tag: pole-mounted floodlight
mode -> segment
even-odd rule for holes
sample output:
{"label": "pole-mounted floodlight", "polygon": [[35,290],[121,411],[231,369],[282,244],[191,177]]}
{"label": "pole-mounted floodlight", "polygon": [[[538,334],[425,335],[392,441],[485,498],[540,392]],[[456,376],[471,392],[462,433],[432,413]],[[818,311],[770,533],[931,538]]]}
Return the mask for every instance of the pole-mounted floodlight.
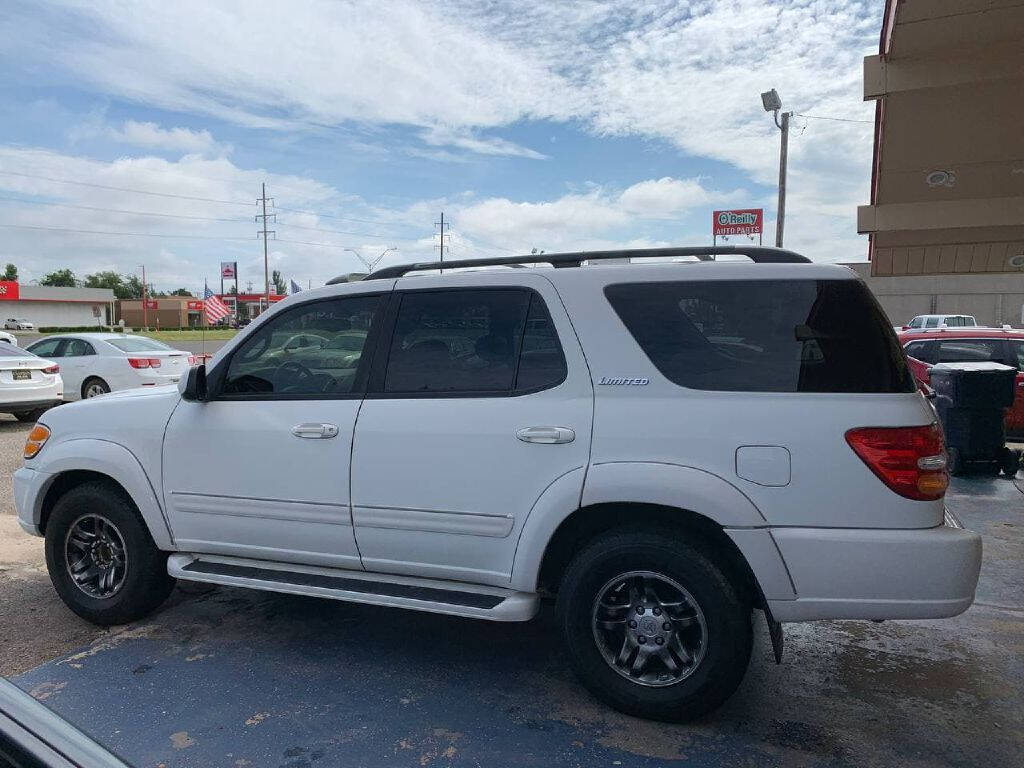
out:
{"label": "pole-mounted floodlight", "polygon": [[781,109],[782,105],[781,99],[775,89],[769,91],[760,94],[765,112],[776,112]]}
{"label": "pole-mounted floodlight", "polygon": [[782,248],[783,244],[785,209],[786,179],[788,151],[788,141],[789,123],[793,112],[783,112],[781,124],[779,120],[779,112],[782,107],[782,99],[774,88],[761,94],[762,104],[765,111],[773,113],[773,118],[777,127],[781,130],[781,143],[776,230],[776,247]]}

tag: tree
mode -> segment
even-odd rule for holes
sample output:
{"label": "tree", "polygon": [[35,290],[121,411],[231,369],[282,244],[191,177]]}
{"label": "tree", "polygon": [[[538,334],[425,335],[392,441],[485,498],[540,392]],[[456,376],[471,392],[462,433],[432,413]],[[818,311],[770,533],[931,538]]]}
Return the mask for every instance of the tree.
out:
{"label": "tree", "polygon": [[170,293],[169,295],[174,296],[193,297],[192,292],[185,288],[178,288]]}
{"label": "tree", "polygon": [[18,281],[18,270],[16,266],[12,263],[7,263],[5,269],[3,276],[3,280],[10,281]]}
{"label": "tree", "polygon": [[64,269],[55,271],[46,275],[40,280],[40,284],[45,286],[62,287],[76,287],[76,279],[74,273],[69,269]]}
{"label": "tree", "polygon": [[271,281],[275,289],[276,294],[281,295],[287,295],[287,287],[283,278],[279,270],[273,270],[271,276]]}
{"label": "tree", "polygon": [[142,284],[138,277],[134,275],[123,276],[113,271],[102,271],[86,276],[84,283],[85,287],[98,288],[105,288],[113,290],[116,298],[121,300],[130,299],[140,299],[142,295]]}

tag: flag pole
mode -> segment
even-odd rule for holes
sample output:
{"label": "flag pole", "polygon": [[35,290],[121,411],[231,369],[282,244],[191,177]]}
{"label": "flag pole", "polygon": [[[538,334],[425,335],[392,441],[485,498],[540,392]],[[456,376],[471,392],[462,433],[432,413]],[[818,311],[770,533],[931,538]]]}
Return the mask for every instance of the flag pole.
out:
{"label": "flag pole", "polygon": [[206,360],[205,353],[205,334],[207,322],[206,301],[206,296],[208,288],[207,278],[204,278],[203,310],[201,319],[202,323],[201,342],[201,355],[204,365]]}

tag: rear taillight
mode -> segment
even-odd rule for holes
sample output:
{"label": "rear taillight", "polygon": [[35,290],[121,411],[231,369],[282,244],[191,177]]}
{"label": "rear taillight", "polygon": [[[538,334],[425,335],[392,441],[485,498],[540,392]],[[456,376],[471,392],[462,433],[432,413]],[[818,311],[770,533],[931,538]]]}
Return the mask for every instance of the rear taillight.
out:
{"label": "rear taillight", "polygon": [[148,359],[142,358],[128,358],[128,361],[131,366],[136,369],[142,369],[149,368],[152,362]]}
{"label": "rear taillight", "polygon": [[157,358],[150,358],[148,362],[151,368],[159,368],[161,365],[161,360]]}
{"label": "rear taillight", "polygon": [[866,427],[851,429],[845,435],[847,442],[873,473],[895,492],[904,497],[916,500],[936,500],[942,498],[948,486],[947,462],[943,434],[937,423],[926,426],[912,427]]}
{"label": "rear taillight", "polygon": [[50,366],[41,370],[45,374],[58,374],[60,369],[58,365],[54,365]]}

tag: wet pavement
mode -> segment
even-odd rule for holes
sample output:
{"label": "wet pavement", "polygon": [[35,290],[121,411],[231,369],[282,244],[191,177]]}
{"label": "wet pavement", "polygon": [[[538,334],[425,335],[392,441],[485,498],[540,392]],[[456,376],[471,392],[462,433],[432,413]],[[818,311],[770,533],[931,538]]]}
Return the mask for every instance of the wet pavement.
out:
{"label": "wet pavement", "polygon": [[513,766],[659,766],[685,762],[701,766],[1021,766],[1024,741],[1024,496],[1011,480],[982,478],[956,479],[948,505],[971,528],[984,534],[985,555],[976,605],[952,620],[917,622],[824,622],[786,626],[786,656],[781,666],[773,665],[767,631],[758,613],[754,658],[742,687],[723,708],[699,722],[683,726],[648,722],[621,715],[594,701],[566,670],[549,608],[529,624],[500,624],[224,588],[177,596],[163,612],[20,676],[14,681],[135,765],[144,766]]}

